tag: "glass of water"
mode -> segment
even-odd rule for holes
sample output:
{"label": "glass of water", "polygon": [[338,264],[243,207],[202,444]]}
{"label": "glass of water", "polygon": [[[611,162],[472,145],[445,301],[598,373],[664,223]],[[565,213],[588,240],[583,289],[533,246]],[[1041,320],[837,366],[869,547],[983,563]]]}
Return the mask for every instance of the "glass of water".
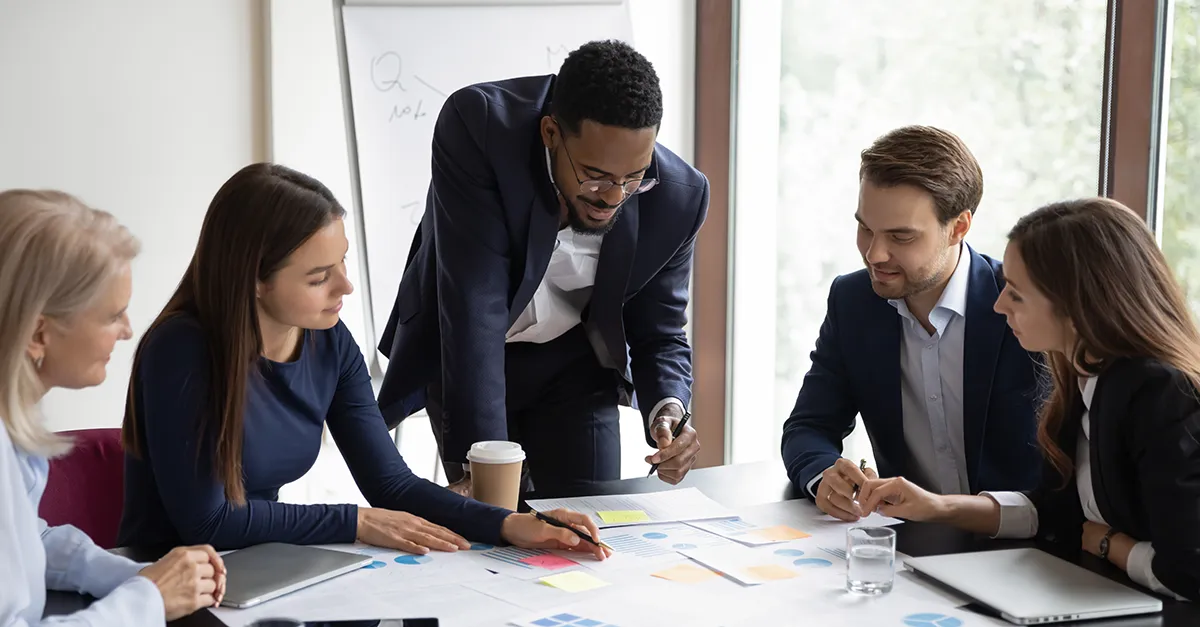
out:
{"label": "glass of water", "polygon": [[847,559],[847,590],[855,593],[875,595],[890,592],[893,586],[895,567],[896,534],[893,529],[886,527],[853,527],[847,531],[846,549]]}

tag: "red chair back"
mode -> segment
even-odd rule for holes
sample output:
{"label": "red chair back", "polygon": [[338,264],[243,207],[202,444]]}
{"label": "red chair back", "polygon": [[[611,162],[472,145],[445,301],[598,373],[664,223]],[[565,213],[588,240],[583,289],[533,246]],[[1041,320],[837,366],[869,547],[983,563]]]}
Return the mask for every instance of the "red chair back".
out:
{"label": "red chair back", "polygon": [[68,455],[51,461],[47,486],[39,507],[39,514],[51,526],[71,524],[88,534],[97,545],[106,549],[114,548],[123,507],[123,453],[119,429],[88,429],[62,433],[74,439],[74,447]]}

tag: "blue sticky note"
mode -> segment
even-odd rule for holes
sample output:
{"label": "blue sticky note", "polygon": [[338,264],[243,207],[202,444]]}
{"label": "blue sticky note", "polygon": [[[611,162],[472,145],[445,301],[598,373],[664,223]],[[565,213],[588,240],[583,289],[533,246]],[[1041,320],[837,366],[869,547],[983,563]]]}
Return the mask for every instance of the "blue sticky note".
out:
{"label": "blue sticky note", "polygon": [[554,620],[550,618],[541,618],[531,623],[540,627],[555,627],[561,625],[562,623],[558,621]]}
{"label": "blue sticky note", "polygon": [[581,627],[598,627],[602,625],[602,621],[599,621],[591,619],[581,619],[572,624]]}
{"label": "blue sticky note", "polygon": [[575,621],[580,619],[581,617],[570,614],[565,613],[550,617],[556,620],[563,622],[570,622]]}

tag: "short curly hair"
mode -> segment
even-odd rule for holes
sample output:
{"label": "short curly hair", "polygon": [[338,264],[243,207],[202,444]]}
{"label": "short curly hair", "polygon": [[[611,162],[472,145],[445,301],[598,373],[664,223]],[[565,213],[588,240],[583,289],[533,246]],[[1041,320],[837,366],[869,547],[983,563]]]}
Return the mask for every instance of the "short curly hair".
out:
{"label": "short curly hair", "polygon": [[590,120],[603,125],[630,129],[659,128],[663,111],[661,90],[658,77],[650,61],[628,44],[617,40],[591,41],[571,52],[562,64],[553,88],[551,112],[568,134],[577,135],[584,120]]}

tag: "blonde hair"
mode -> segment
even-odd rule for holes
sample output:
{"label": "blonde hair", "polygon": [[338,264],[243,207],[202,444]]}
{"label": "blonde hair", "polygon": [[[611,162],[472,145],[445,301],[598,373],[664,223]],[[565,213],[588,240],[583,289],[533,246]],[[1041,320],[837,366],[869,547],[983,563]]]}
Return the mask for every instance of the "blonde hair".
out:
{"label": "blonde hair", "polygon": [[92,209],[65,192],[16,189],[0,192],[0,418],[14,444],[29,453],[48,456],[61,455],[70,449],[70,440],[46,430],[35,404],[45,392],[35,364],[26,351],[41,315],[53,321],[69,322],[72,317],[88,308],[125,264],[136,256],[140,244],[110,213]]}

